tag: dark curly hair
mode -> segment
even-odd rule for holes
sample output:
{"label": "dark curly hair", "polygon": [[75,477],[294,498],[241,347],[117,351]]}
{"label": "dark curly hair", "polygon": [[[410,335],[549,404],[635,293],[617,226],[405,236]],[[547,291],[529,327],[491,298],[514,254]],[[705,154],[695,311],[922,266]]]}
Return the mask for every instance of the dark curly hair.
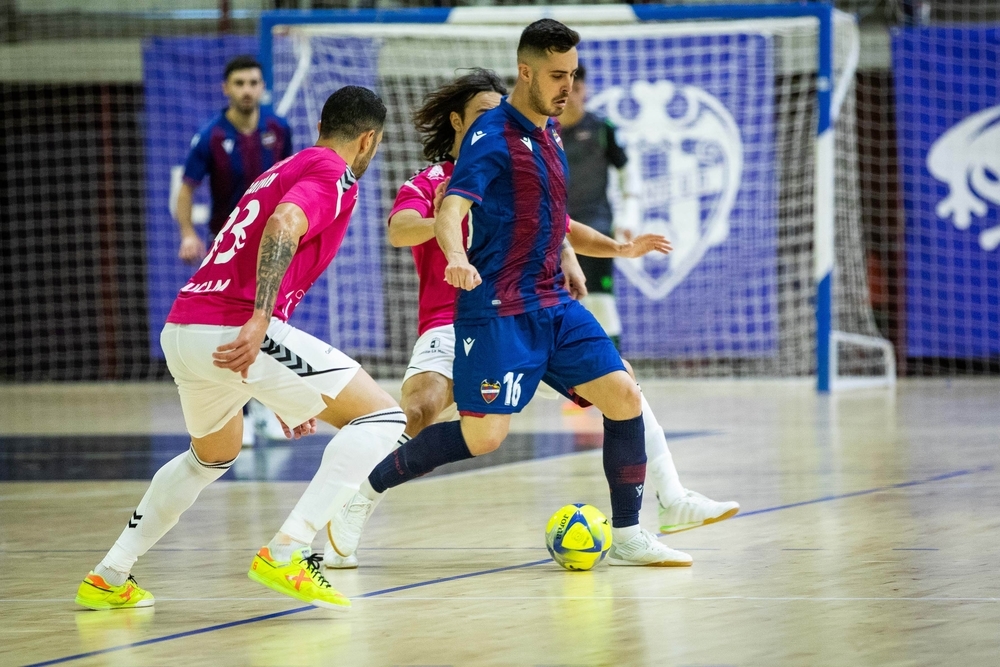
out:
{"label": "dark curly hair", "polygon": [[449,158],[455,138],[455,131],[451,124],[450,117],[452,111],[464,116],[465,105],[476,95],[482,92],[495,92],[503,95],[507,95],[507,90],[499,76],[491,70],[480,68],[473,68],[470,72],[444,85],[427,95],[422,106],[413,113],[414,126],[421,135],[424,158],[435,163]]}

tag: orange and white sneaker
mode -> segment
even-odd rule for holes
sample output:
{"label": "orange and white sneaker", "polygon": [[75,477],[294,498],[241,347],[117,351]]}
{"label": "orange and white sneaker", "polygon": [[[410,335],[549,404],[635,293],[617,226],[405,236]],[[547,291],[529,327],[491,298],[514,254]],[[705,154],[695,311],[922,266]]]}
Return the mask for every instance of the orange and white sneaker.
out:
{"label": "orange and white sneaker", "polygon": [[282,563],[273,559],[267,546],[261,548],[254,558],[248,574],[249,578],[275,591],[320,608],[343,611],[351,607],[351,601],[332,587],[321,572],[322,556],[318,554],[311,554],[308,548],[304,547],[293,552],[289,561]]}
{"label": "orange and white sneaker", "polygon": [[104,610],[149,607],[155,603],[153,595],[139,586],[131,575],[122,585],[116,586],[109,583],[102,577],[91,571],[79,586],[75,601],[79,605],[94,610]]}

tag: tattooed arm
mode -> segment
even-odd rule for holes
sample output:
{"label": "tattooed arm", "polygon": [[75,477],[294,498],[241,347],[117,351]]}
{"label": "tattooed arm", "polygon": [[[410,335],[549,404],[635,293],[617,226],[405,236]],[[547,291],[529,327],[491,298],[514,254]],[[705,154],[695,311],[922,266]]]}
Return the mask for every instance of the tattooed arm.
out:
{"label": "tattooed arm", "polygon": [[215,366],[239,373],[246,379],[248,370],[257,357],[271,318],[280,286],[289,265],[295,254],[299,241],[308,229],[308,221],[302,209],[295,204],[283,203],[277,207],[268,220],[263,233],[258,254],[255,308],[250,320],[242,327],[236,339],[231,343],[219,347],[213,355]]}

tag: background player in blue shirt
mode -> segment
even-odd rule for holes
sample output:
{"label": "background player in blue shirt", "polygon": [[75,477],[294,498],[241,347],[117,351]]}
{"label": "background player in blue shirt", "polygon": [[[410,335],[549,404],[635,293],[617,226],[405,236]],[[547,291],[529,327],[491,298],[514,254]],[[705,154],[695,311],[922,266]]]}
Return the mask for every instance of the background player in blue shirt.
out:
{"label": "background player in blue shirt", "polygon": [[[181,235],[179,258],[189,263],[198,263],[204,258],[206,250],[204,240],[192,226],[193,193],[207,174],[212,198],[209,224],[209,239],[216,236],[248,187],[257,177],[276,163],[292,154],[292,139],[290,127],[285,120],[261,108],[260,103],[264,90],[261,66],[252,56],[244,55],[229,60],[224,72],[222,89],[230,104],[215,116],[194,135],[184,169],[184,178],[177,197],[176,213]],[[244,410],[243,445],[252,446],[256,433],[271,439],[284,438],[280,424],[273,414],[253,399]]]}
{"label": "background player in blue shirt", "polygon": [[[611,493],[613,542],[608,558],[612,565],[688,566],[692,557],[667,547],[638,525],[647,465],[640,393],[614,345],[594,318],[565,289],[560,257],[567,231],[567,163],[554,119],[563,112],[576,68],[578,34],[557,21],[543,18],[524,29],[517,51],[518,78],[510,97],[482,115],[466,133],[449,187],[436,218],[435,233],[448,261],[444,278],[459,289],[455,325],[454,395],[462,420],[430,426],[378,464],[358,493],[330,522],[331,544],[342,557],[355,550],[364,524],[382,492],[444,464],[495,451],[507,435],[511,415],[528,403],[541,380],[567,395],[593,403],[604,415],[604,466]],[[671,246],[662,236],[644,235],[624,245],[583,225],[575,224],[572,242],[582,254],[634,257],[653,251],[668,252]],[[468,236],[463,238],[461,220],[469,213]]]}
{"label": "background player in blue shirt", "polygon": [[181,234],[179,257],[189,263],[199,262],[205,256],[205,243],[192,226],[193,193],[205,176],[209,177],[211,196],[210,238],[218,233],[243,193],[258,176],[276,163],[292,154],[292,140],[290,127],[284,119],[260,108],[264,87],[260,63],[250,56],[238,56],[230,61],[225,68],[222,90],[229,100],[229,106],[218,113],[194,135],[184,169],[184,179],[177,198],[177,218]]}

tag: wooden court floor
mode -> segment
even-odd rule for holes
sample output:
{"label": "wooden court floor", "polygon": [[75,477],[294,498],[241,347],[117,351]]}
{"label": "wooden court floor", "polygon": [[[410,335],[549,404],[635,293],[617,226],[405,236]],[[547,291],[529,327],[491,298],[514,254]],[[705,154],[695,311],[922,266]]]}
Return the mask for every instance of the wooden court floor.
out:
{"label": "wooden court floor", "polygon": [[[1000,385],[997,381],[906,381],[894,393],[875,390],[818,398],[808,384],[773,382],[645,383],[645,391],[667,432],[695,434],[675,439],[671,446],[685,485],[718,499],[737,499],[744,511],[731,521],[672,536],[665,542],[694,556],[691,569],[598,568],[590,573],[566,573],[547,559],[542,531],[548,514],[567,502],[590,502],[609,510],[599,451],[592,449],[420,480],[395,490],[379,508],[362,543],[359,570],[331,573],[332,584],[353,598],[354,608],[345,616],[308,608],[256,585],[245,577],[253,552],[269,539],[304,487],[305,482],[233,481],[210,486],[174,530],[138,564],[133,574],[158,597],[154,609],[98,613],[77,609],[72,601],[78,581],[110,546],[148,483],[141,480],[0,482],[0,664],[147,665],[760,665],[1000,665]],[[177,432],[178,414],[170,385],[0,388],[0,444],[14,436]],[[599,433],[601,420],[594,414],[562,411],[557,404],[537,400],[517,422],[517,431]],[[653,504],[648,496],[642,522],[655,527]]]}

